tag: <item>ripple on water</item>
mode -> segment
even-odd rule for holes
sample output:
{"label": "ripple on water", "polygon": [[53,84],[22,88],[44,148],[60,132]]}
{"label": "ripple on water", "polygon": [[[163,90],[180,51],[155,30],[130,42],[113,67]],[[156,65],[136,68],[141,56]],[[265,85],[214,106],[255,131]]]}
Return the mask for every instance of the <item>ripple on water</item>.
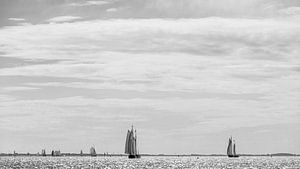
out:
{"label": "ripple on water", "polygon": [[0,168],[3,169],[247,169],[300,169],[300,157],[277,157],[273,158],[267,157],[243,157],[232,159],[225,157],[202,157],[197,159],[196,157],[143,157],[140,159],[128,159],[125,157],[0,157]]}

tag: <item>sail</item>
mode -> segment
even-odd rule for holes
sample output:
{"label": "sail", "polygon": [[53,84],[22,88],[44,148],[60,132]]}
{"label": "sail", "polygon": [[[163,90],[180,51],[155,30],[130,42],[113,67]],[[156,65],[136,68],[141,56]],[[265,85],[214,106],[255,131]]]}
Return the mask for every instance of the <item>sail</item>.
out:
{"label": "sail", "polygon": [[130,131],[129,142],[129,154],[133,154],[133,148],[134,150],[133,143],[133,135],[132,131]]}
{"label": "sail", "polygon": [[44,149],[42,149],[42,154],[41,152],[42,156],[46,156],[46,150]]}
{"label": "sail", "polygon": [[227,155],[233,155],[232,150],[232,140],[230,137],[227,149]]}
{"label": "sail", "polygon": [[135,131],[134,140],[134,154],[139,154],[137,153],[137,149],[136,146],[137,148],[136,143],[137,137],[136,133],[136,129]]}
{"label": "sail", "polygon": [[94,147],[91,147],[90,150],[90,154],[92,155],[96,155],[96,151]]}
{"label": "sail", "polygon": [[233,149],[233,155],[236,155],[235,143],[234,142]]}
{"label": "sail", "polygon": [[131,133],[130,136],[130,154],[134,154],[134,138],[133,131],[129,132]]}
{"label": "sail", "polygon": [[132,140],[132,145],[133,149],[132,150],[132,154],[135,154],[133,155],[137,154],[136,151],[136,140],[134,136]]}
{"label": "sail", "polygon": [[132,141],[131,140],[132,135],[131,131],[128,130],[126,139],[125,148],[125,153],[127,154],[131,154],[132,147],[131,144]]}
{"label": "sail", "polygon": [[130,135],[130,131],[128,130],[125,144],[125,153],[128,154],[129,154],[129,143]]}

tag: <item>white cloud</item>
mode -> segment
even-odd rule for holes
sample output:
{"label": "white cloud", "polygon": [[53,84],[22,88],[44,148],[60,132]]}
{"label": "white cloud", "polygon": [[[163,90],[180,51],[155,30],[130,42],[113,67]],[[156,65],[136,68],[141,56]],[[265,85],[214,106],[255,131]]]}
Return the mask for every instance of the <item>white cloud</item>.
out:
{"label": "white cloud", "polygon": [[105,11],[107,12],[116,12],[118,10],[115,8],[110,8]]}
{"label": "white cloud", "polygon": [[[6,76],[20,75],[27,76],[41,76],[68,77],[99,80],[103,83],[80,83],[62,84],[61,86],[90,88],[95,89],[112,89],[145,91],[149,90],[170,91],[181,91],[190,90],[227,93],[261,93],[284,90],[281,80],[285,76],[291,85],[298,82],[297,76],[298,72],[293,69],[300,64],[297,57],[299,53],[298,44],[300,40],[296,38],[300,33],[300,25],[292,21],[272,20],[229,19],[213,18],[200,19],[163,20],[159,19],[147,20],[122,20],[94,21],[58,24],[54,25],[38,25],[19,27],[13,27],[1,30],[0,35],[1,39],[5,39],[1,48],[7,56],[11,56],[32,59],[54,59],[63,61],[55,64],[49,64],[31,65],[20,67],[1,69],[0,74]],[[293,90],[294,86],[290,86],[286,88]],[[259,84],[257,80],[266,82]],[[279,86],[273,86],[274,82]]]}
{"label": "white cloud", "polygon": [[159,17],[168,18],[197,18],[214,16],[227,17],[249,17],[253,18],[271,17],[278,16],[278,11],[283,8],[294,7],[299,7],[300,3],[296,0],[282,1],[284,0],[221,0],[223,1],[215,0],[174,0],[133,0],[129,1],[125,0],[120,0],[118,4],[121,4],[121,7],[128,9],[123,11],[119,13],[118,17],[122,17],[122,15],[129,16],[134,18],[137,17],[155,18]]}
{"label": "white cloud", "polygon": [[60,17],[55,17],[47,20],[47,22],[54,23],[56,23],[69,22],[81,19],[81,17],[77,16],[58,16]]}
{"label": "white cloud", "polygon": [[110,3],[106,1],[96,0],[92,1],[94,0],[89,0],[84,2],[78,3],[72,3],[69,5],[74,6],[79,6],[80,7],[85,6],[100,5],[104,5]]}
{"label": "white cloud", "polygon": [[1,88],[5,91],[19,91],[30,90],[34,90],[39,88],[28,87],[20,86],[17,87],[9,87]]}
{"label": "white cloud", "polygon": [[[175,133],[193,136],[195,132],[200,135],[262,125],[273,125],[281,123],[299,123],[299,69],[300,65],[299,52],[300,25],[294,18],[284,19],[228,19],[216,17],[199,19],[152,19],[100,20],[80,22],[6,27],[0,30],[0,49],[5,57],[16,57],[24,59],[42,59],[57,60],[57,62],[34,65],[29,64],[0,69],[0,78],[14,76],[25,76],[32,79],[32,83],[18,84],[12,80],[8,93],[10,98],[3,96],[0,108],[3,116],[0,129],[18,122],[13,128],[20,130],[27,126],[33,131],[39,126],[44,129],[62,130],[67,133],[77,126],[79,131],[85,131],[87,127],[94,127],[109,126],[113,129],[126,127],[131,119],[143,128],[146,133],[162,131],[157,137],[167,137]],[[25,117],[23,121],[13,113],[22,112],[33,115],[35,118]],[[22,89],[13,86],[31,86],[40,90],[17,90]],[[46,80],[48,76],[66,78],[66,81]],[[31,77],[44,77],[43,82],[36,80]],[[76,125],[81,119],[85,125],[81,126]],[[76,81],[68,81],[67,78],[76,78]],[[2,90],[8,88],[0,86]],[[33,118],[35,123],[30,123]]]}
{"label": "white cloud", "polygon": [[8,20],[13,21],[25,21],[25,19],[23,18],[8,18]]}
{"label": "white cloud", "polygon": [[300,7],[288,7],[290,8],[286,8],[279,10],[279,13],[285,15],[300,15]]}
{"label": "white cloud", "polygon": [[[273,20],[225,19],[217,18],[198,19],[164,20],[157,19],[149,20],[116,20],[67,23],[52,25],[38,25],[6,28],[0,31],[0,38],[5,40],[1,49],[6,55],[30,59],[52,59],[63,60],[59,64],[31,65],[24,67],[1,69],[0,75],[15,75],[73,77],[107,80],[106,86],[124,89],[138,89],[145,90],[149,89],[170,90],[204,90],[208,89],[222,92],[226,90],[232,92],[264,90],[267,88],[256,88],[256,84],[240,81],[230,77],[232,75],[250,80],[251,78],[270,79],[279,78],[288,74],[298,73],[292,70],[300,63],[297,57],[299,53],[298,43],[299,25],[294,21]],[[125,84],[121,81],[152,81],[152,84]],[[225,77],[229,77],[229,81],[220,80]],[[283,43],[288,45],[280,45]]]}

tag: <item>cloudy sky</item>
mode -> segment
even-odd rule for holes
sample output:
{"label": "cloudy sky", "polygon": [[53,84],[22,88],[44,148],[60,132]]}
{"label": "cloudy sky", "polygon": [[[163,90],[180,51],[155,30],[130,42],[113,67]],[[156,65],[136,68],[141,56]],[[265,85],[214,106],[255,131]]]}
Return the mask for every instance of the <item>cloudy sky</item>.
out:
{"label": "cloudy sky", "polygon": [[64,152],[79,152],[82,148],[86,153],[93,144],[99,153],[104,152],[123,153],[126,131],[133,123],[137,129],[140,153],[225,153],[228,138],[231,134],[236,140],[238,153],[264,153],[285,152],[300,153],[300,4],[300,0],[131,0],[0,0],[0,152],[37,152],[44,148],[48,150],[59,149]]}

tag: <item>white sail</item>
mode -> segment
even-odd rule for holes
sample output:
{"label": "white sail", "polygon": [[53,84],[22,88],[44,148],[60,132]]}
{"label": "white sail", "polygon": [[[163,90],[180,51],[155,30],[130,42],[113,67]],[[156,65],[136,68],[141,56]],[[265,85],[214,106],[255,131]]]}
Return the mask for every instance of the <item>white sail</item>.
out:
{"label": "white sail", "polygon": [[136,151],[136,140],[134,136],[132,142],[133,147],[132,154],[135,154],[133,155],[137,154]]}
{"label": "white sail", "polygon": [[129,144],[130,136],[130,131],[128,130],[126,138],[125,147],[125,153],[128,154],[129,154],[129,146],[130,148]]}
{"label": "white sail", "polygon": [[136,131],[135,129],[135,134],[133,140],[134,138],[134,154],[137,154],[137,138]]}
{"label": "white sail", "polygon": [[96,156],[96,151],[94,147],[91,147],[90,150],[90,155],[95,156]]}
{"label": "white sail", "polygon": [[41,155],[44,156],[46,156],[46,150],[44,149],[42,149]]}
{"label": "white sail", "polygon": [[132,151],[133,153],[133,149],[132,138],[133,136],[131,131],[130,130],[129,141],[129,146],[128,144],[129,148],[129,154],[133,154]]}
{"label": "white sail", "polygon": [[125,148],[125,153],[128,154],[132,154],[132,132],[128,130],[126,139]]}
{"label": "white sail", "polygon": [[232,138],[230,138],[229,141],[227,149],[227,155],[233,155],[232,148]]}
{"label": "white sail", "polygon": [[133,131],[129,132],[131,133],[130,136],[130,154],[134,154],[134,138]]}
{"label": "white sail", "polygon": [[234,142],[233,149],[233,155],[236,155],[235,143]]}

